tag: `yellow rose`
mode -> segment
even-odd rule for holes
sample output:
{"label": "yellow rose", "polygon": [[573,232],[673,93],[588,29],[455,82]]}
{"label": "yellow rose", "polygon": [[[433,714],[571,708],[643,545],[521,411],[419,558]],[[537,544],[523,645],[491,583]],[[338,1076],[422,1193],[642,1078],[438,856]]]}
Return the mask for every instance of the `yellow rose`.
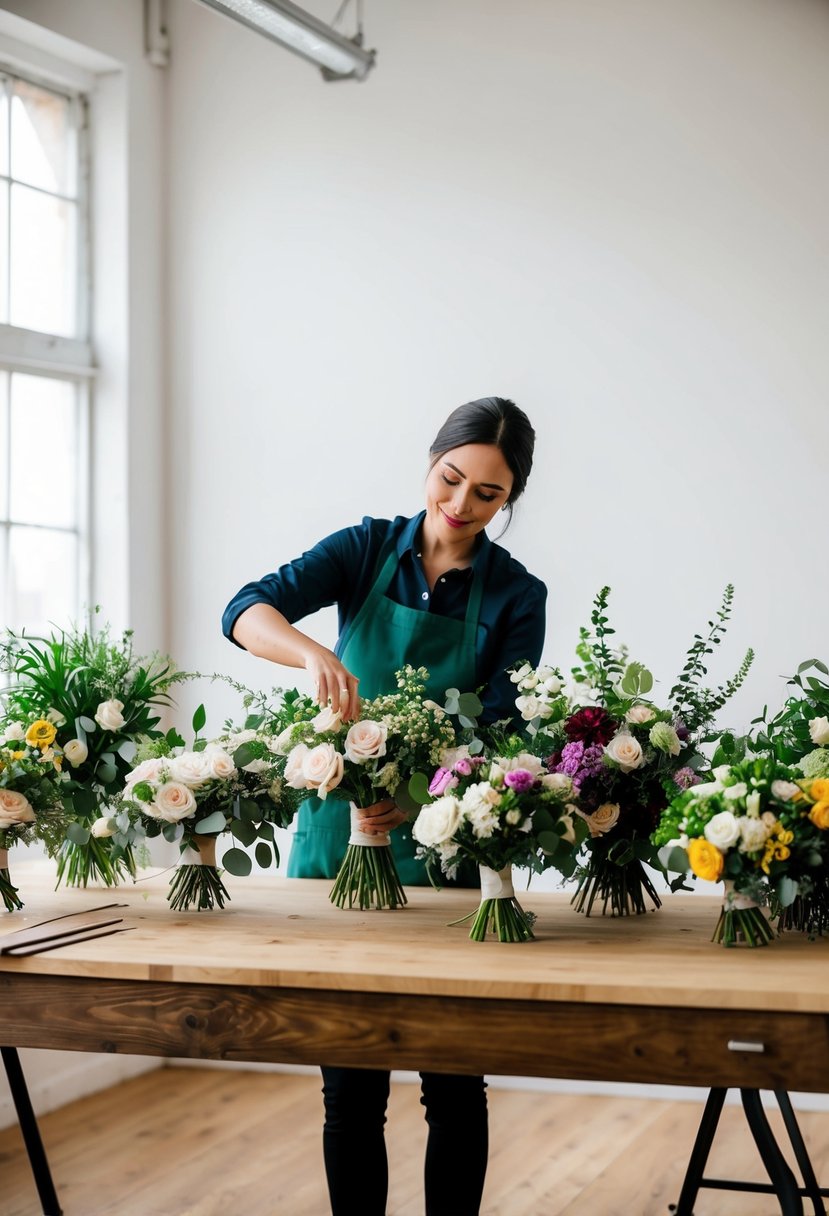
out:
{"label": "yellow rose", "polygon": [[823,800],[816,803],[811,809],[809,813],[809,818],[820,830],[829,830],[829,800]]}
{"label": "yellow rose", "polygon": [[722,873],[725,859],[719,849],[704,838],[700,838],[690,841],[687,850],[690,865],[693,872],[697,877],[713,882],[718,881]]}
{"label": "yellow rose", "polygon": [[57,733],[54,724],[44,719],[38,719],[27,729],[25,737],[30,746],[35,747],[45,748],[51,745],[55,738]]}
{"label": "yellow rose", "polygon": [[821,778],[813,781],[810,788],[809,793],[810,797],[817,803],[829,801],[829,778]]}

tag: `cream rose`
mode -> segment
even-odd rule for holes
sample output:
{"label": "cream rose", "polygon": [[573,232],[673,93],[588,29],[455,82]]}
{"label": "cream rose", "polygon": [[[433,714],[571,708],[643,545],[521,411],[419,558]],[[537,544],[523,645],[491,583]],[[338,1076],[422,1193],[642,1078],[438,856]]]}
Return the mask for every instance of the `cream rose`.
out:
{"label": "cream rose", "polygon": [[329,743],[323,743],[307,750],[302,760],[302,773],[305,783],[305,788],[315,790],[320,799],[324,800],[329,792],[338,786],[342,780],[344,772],[343,756]]}
{"label": "cream rose", "polygon": [[156,790],[154,801],[146,806],[144,810],[148,815],[170,822],[177,822],[191,815],[196,811],[197,804],[192,790],[182,783],[174,780],[163,784]]}
{"label": "cream rose", "polygon": [[627,721],[633,724],[644,724],[654,719],[656,715],[654,710],[649,706],[642,703],[635,704],[626,712],[625,717]]}
{"label": "cream rose", "polygon": [[99,704],[94,716],[96,722],[103,730],[114,731],[120,730],[125,724],[125,719],[122,712],[125,704],[117,699],[110,699]]}
{"label": "cream rose", "polygon": [[713,816],[704,827],[704,837],[721,851],[726,851],[740,839],[741,832],[737,817],[731,811],[723,811]]}
{"label": "cream rose", "polygon": [[829,717],[824,716],[813,719],[809,724],[809,732],[812,742],[817,746],[823,746],[829,744]]}
{"label": "cream rose", "polygon": [[113,820],[107,817],[101,817],[94,821],[90,828],[91,835],[96,838],[104,838],[111,837],[115,831]]}
{"label": "cream rose", "polygon": [[25,795],[12,789],[0,789],[0,830],[23,824],[34,822],[35,818],[34,810]]}
{"label": "cream rose", "polygon": [[286,783],[290,788],[299,789],[307,788],[303,770],[304,760],[309,750],[307,744],[301,743],[296,745],[288,752],[286,766],[284,772],[284,778]]}
{"label": "cream rose", "polygon": [[278,755],[288,755],[294,746],[292,739],[294,727],[288,725],[279,735],[269,738],[267,742],[268,747],[271,752]]}
{"label": "cream rose", "polygon": [[606,754],[616,763],[623,772],[630,772],[640,767],[643,762],[643,752],[640,744],[633,736],[622,731],[611,739],[605,749]]}
{"label": "cream rose", "polygon": [[542,699],[537,696],[531,695],[524,695],[516,698],[515,704],[520,713],[523,720],[530,721],[542,716],[542,714],[547,707]]}
{"label": "cream rose", "polygon": [[605,803],[600,806],[593,813],[582,816],[587,824],[592,838],[599,836],[610,831],[618,822],[620,815],[620,805],[613,803]]}
{"label": "cream rose", "polygon": [[446,795],[424,806],[420,811],[412,827],[412,835],[417,842],[425,847],[436,847],[450,840],[458,826],[461,816],[460,802],[453,795]]}
{"label": "cream rose", "polygon": [[223,748],[217,745],[209,744],[202,753],[204,767],[204,771],[208,778],[226,780],[236,776],[237,770],[232,758]]}
{"label": "cream rose", "polygon": [[529,753],[523,752],[515,756],[507,758],[498,757],[497,762],[501,769],[505,772],[521,769],[531,773],[534,777],[538,777],[546,771],[542,762],[535,756]]}
{"label": "cream rose", "polygon": [[125,784],[127,789],[140,782],[154,782],[160,778],[163,765],[163,761],[159,758],[150,758],[141,762],[126,775]]}
{"label": "cream rose", "polygon": [[88,746],[79,739],[71,739],[63,747],[63,752],[66,758],[72,767],[76,768],[86,760],[88,756]]}
{"label": "cream rose", "polygon": [[801,793],[800,787],[796,784],[782,779],[775,779],[771,785],[771,793],[773,797],[779,801],[790,801],[797,795]]}
{"label": "cream rose", "polygon": [[341,711],[336,711],[329,705],[323,708],[312,720],[311,724],[316,734],[320,734],[328,732],[337,733],[343,727]]}
{"label": "cream rose", "polygon": [[363,764],[386,755],[386,742],[388,731],[387,725],[369,720],[355,722],[348,731],[345,740],[345,755],[352,763]]}
{"label": "cream rose", "polygon": [[571,778],[567,774],[561,773],[546,773],[541,776],[541,785],[548,789],[561,793],[566,796],[571,796],[573,787]]}
{"label": "cream rose", "polygon": [[203,752],[184,751],[178,755],[170,758],[167,765],[169,774],[171,780],[187,785],[190,789],[197,789],[204,785],[208,778],[207,767]]}
{"label": "cream rose", "polygon": [[740,817],[737,821],[740,839],[739,852],[755,852],[762,848],[768,838],[770,829],[760,818]]}

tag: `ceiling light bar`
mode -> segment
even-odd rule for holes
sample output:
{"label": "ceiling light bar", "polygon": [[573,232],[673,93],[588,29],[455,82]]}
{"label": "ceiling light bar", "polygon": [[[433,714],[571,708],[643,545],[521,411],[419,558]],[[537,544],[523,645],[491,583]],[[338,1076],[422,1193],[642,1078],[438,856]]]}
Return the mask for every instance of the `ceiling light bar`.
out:
{"label": "ceiling light bar", "polygon": [[364,79],[374,64],[376,52],[363,49],[359,33],[355,39],[348,39],[314,16],[287,0],[201,0],[201,2],[265,35],[309,61],[319,65],[326,80],[349,79]]}

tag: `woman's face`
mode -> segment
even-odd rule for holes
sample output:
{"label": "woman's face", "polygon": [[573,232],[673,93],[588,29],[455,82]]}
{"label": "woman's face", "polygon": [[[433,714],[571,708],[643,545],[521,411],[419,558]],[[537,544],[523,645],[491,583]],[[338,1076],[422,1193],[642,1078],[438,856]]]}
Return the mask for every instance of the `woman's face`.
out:
{"label": "woman's face", "polygon": [[487,526],[494,516],[507,502],[513,486],[513,475],[500,449],[493,444],[469,444],[452,449],[440,455],[429,473],[426,483],[426,501],[427,519],[433,535],[438,542],[456,544],[461,541],[470,540]]}

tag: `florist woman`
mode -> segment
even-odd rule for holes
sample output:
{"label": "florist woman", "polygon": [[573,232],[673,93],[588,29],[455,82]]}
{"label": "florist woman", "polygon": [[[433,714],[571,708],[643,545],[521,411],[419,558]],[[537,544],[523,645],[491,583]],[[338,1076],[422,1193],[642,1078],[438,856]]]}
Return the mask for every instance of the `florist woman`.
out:
{"label": "florist woman", "polygon": [[[448,687],[471,691],[485,684],[483,722],[513,717],[515,690],[505,670],[519,660],[539,663],[545,632],[546,587],[483,531],[501,509],[510,515],[531,471],[535,435],[527,416],[509,399],[490,397],[464,404],[450,415],[432,443],[423,510],[413,518],[373,519],[331,534],[299,558],[241,589],[224,611],[224,635],[256,656],[309,671],[320,707],[330,705],[348,720],[358,716],[361,696],[372,697],[395,688],[395,673],[406,664],[429,669],[428,695],[441,702]],[[389,1072],[324,1067],[324,1157],[333,1216],[352,1216],[358,1203],[361,1216],[384,1216],[388,1181],[384,1131]],[[421,1073],[422,1099],[429,1128],[425,1168],[426,1216],[478,1216],[489,1151],[484,1078]],[[292,877],[335,878],[349,839],[349,822],[341,801],[309,799],[300,809],[287,872]],[[401,810],[388,800],[362,810],[362,831],[381,833],[400,827],[391,839],[402,882],[423,885],[429,882]],[[339,639],[333,652],[297,629],[293,623],[335,602],[339,612]]]}

